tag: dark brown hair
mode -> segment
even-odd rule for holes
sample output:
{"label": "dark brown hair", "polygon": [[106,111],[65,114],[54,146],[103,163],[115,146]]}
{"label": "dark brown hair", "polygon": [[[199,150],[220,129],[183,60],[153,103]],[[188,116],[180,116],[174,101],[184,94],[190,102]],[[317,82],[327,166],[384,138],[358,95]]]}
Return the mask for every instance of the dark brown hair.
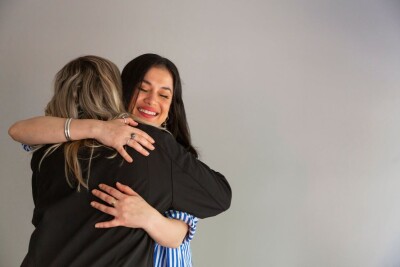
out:
{"label": "dark brown hair", "polygon": [[177,68],[174,63],[168,59],[155,54],[143,54],[129,62],[124,68],[122,72],[123,101],[126,109],[128,109],[135,92],[142,82],[147,72],[153,67],[164,68],[169,71],[173,79],[173,95],[171,104],[168,115],[168,120],[166,126],[166,128],[185,149],[197,157],[198,157],[198,153],[191,143],[191,139],[190,132],[186,117],[186,114],[182,97],[182,88],[180,76]]}

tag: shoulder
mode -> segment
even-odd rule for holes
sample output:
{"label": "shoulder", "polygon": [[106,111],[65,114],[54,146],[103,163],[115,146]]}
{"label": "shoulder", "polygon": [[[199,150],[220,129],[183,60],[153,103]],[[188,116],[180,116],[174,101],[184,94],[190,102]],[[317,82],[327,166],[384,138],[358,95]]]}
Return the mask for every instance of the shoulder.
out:
{"label": "shoulder", "polygon": [[162,148],[166,150],[166,151],[179,149],[183,149],[183,147],[179,144],[171,133],[165,130],[149,125],[144,124],[140,124],[136,127],[138,128],[145,132],[152,137],[155,141],[155,145]]}
{"label": "shoulder", "polygon": [[163,139],[170,139],[175,140],[172,134],[169,132],[163,129],[151,125],[145,124],[141,124],[141,123],[136,127],[142,130],[148,134],[151,135],[152,138]]}
{"label": "shoulder", "polygon": [[60,152],[63,152],[63,150],[59,148],[63,146],[63,145],[48,144],[46,145],[38,146],[31,150],[32,154],[32,159],[33,161],[39,159],[41,159],[44,155],[51,156],[51,155],[54,156],[60,154]]}

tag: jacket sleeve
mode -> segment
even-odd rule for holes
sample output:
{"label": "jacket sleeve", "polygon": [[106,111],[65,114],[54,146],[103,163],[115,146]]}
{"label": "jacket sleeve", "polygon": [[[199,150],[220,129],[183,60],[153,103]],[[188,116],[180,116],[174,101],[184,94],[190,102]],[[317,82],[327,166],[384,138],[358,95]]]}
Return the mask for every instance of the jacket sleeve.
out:
{"label": "jacket sleeve", "polygon": [[168,155],[171,161],[172,197],[172,209],[188,212],[199,218],[204,218],[214,216],[226,210],[230,207],[231,199],[232,195],[230,185],[223,175],[213,170],[197,159],[190,153],[185,150],[171,135],[166,133],[161,143],[161,147]]}

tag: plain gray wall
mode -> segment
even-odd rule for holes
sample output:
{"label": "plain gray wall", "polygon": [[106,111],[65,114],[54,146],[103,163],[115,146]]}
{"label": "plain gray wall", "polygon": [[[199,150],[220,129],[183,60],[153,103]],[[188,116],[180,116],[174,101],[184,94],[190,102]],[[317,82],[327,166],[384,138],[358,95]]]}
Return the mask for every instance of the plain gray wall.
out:
{"label": "plain gray wall", "polygon": [[0,195],[0,266],[18,266],[25,255],[33,227],[30,222],[33,208],[30,183],[30,156],[7,135],[8,127],[17,120],[41,114],[52,93],[52,83],[55,73],[70,60],[80,55],[93,54],[111,59],[121,68],[132,58],[146,52],[155,52],[170,58],[179,67],[184,83],[184,98],[195,145],[200,149],[202,160],[226,175],[233,188],[232,208],[222,215],[201,221],[193,244],[194,266],[266,266],[335,267],[400,266],[400,6],[400,1],[333,0],[329,1],[244,1],[178,1],[59,1],[51,0],[29,1],[1,0],[0,7],[1,166]]}

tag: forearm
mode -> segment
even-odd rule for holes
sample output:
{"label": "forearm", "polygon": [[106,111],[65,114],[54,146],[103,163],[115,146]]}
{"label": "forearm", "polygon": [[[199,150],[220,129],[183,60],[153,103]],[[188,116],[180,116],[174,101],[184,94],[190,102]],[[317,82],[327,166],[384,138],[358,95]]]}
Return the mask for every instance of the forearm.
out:
{"label": "forearm", "polygon": [[[9,129],[9,134],[14,140],[28,145],[47,144],[66,142],[67,141],[64,133],[65,118],[52,117],[48,116],[41,116],[19,121],[13,124]],[[70,134],[72,140],[77,140],[89,138],[95,138],[95,134],[97,130],[98,125],[102,121],[90,120],[72,120],[70,126]]]}
{"label": "forearm", "polygon": [[93,207],[114,217],[111,221],[100,222],[95,225],[96,228],[107,228],[121,226],[132,228],[140,228],[147,232],[151,238],[162,246],[167,247],[176,248],[181,245],[189,230],[189,225],[191,225],[191,232],[194,223],[198,223],[196,218],[195,221],[184,220],[186,221],[165,218],[160,212],[150,205],[138,194],[130,187],[116,182],[116,188],[103,184],[99,184],[100,190],[95,189],[91,192],[97,197],[105,202],[110,203],[110,196],[118,200],[113,207],[94,201],[91,204]]}
{"label": "forearm", "polygon": [[167,247],[176,248],[180,246],[188,232],[188,225],[184,222],[179,220],[166,218],[157,211],[157,214],[149,218],[149,221],[147,225],[144,229],[150,236],[153,240],[162,246]]}

